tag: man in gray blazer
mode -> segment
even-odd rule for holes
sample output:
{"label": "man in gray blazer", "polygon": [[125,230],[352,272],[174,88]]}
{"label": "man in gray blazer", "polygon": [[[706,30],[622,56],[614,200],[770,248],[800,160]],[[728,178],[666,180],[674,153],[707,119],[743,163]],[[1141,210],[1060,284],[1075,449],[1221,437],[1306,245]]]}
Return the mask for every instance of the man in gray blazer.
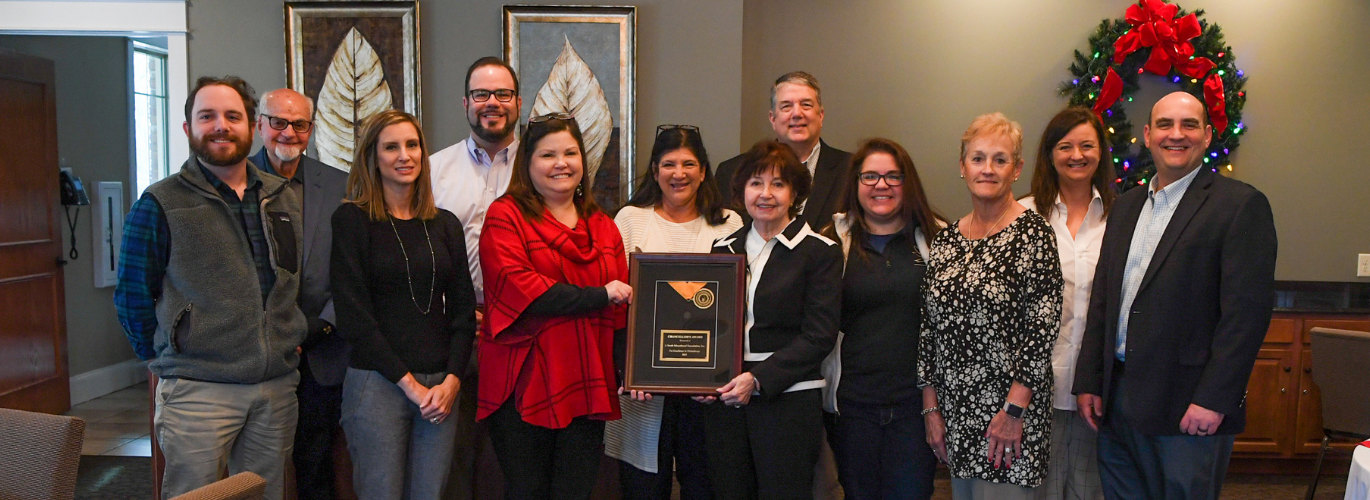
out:
{"label": "man in gray blazer", "polygon": [[309,328],[299,367],[301,377],[297,392],[299,400],[299,415],[293,453],[298,499],[334,499],[333,484],[334,480],[331,448],[340,414],[342,384],[348,364],[349,351],[347,343],[332,330],[335,319],[329,281],[329,257],[331,246],[331,217],[345,195],[347,173],[303,155],[313,129],[313,101],[292,89],[279,89],[263,94],[255,127],[265,146],[249,160],[262,171],[284,177],[302,202],[303,226],[302,282],[299,297],[299,306],[307,318]]}

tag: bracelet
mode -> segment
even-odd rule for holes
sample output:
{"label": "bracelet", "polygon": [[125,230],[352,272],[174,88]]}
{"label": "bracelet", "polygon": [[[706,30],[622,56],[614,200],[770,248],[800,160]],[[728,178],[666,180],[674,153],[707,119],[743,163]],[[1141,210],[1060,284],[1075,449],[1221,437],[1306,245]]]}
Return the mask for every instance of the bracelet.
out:
{"label": "bracelet", "polygon": [[936,412],[940,413],[940,409],[937,405],[923,409],[921,412],[921,416],[926,416],[931,413]]}

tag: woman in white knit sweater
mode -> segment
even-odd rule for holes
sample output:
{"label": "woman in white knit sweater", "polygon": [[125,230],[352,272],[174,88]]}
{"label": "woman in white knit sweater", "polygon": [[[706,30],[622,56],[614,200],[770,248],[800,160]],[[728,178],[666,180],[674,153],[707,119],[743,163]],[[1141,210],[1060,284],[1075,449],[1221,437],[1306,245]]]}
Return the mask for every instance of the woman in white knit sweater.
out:
{"label": "woman in white knit sweater", "polygon": [[[708,253],[714,240],[737,231],[744,223],[739,215],[723,207],[698,128],[686,125],[663,125],[658,127],[648,170],[639,182],[633,197],[615,216],[627,252]],[[683,395],[653,396],[635,392],[622,395],[622,419],[606,423],[605,448],[607,454],[620,460],[620,475],[624,500],[671,499],[673,469],[679,477],[681,500],[706,500],[712,497],[705,469],[704,429],[701,419],[702,405]]]}

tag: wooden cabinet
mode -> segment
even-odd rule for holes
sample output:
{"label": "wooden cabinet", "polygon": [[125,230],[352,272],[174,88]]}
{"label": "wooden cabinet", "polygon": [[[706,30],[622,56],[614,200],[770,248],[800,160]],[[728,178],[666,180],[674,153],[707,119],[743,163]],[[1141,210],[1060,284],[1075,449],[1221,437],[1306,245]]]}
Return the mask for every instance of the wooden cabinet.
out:
{"label": "wooden cabinet", "polygon": [[[1237,437],[1233,452],[1239,457],[1304,458],[1317,454],[1322,438],[1320,392],[1312,380],[1310,329],[1320,327],[1370,331],[1370,315],[1291,313],[1277,313],[1272,319],[1264,344],[1258,355],[1247,389],[1246,431]],[[1354,443],[1344,443],[1337,446],[1351,447]]]}

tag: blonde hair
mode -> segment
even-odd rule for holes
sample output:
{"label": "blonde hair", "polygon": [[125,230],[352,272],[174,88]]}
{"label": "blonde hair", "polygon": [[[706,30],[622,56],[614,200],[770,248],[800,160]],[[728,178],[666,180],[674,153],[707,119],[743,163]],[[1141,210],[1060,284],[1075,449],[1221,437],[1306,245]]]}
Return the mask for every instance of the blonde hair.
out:
{"label": "blonde hair", "polygon": [[997,136],[1007,137],[1012,145],[1012,155],[1015,162],[1022,158],[1022,130],[1020,124],[1008,119],[1001,111],[977,116],[963,134],[961,140],[959,161],[964,161],[966,156],[968,143],[978,137]]}
{"label": "blonde hair", "polygon": [[373,221],[385,220],[389,217],[387,213],[377,151],[380,133],[387,127],[402,123],[409,123],[413,125],[417,133],[421,150],[420,172],[410,192],[408,201],[414,216],[422,220],[431,220],[437,216],[431,184],[426,142],[422,129],[416,117],[406,112],[392,109],[374,115],[366,119],[361,126],[362,133],[355,149],[353,165],[348,177],[345,202],[352,203],[365,210]]}

